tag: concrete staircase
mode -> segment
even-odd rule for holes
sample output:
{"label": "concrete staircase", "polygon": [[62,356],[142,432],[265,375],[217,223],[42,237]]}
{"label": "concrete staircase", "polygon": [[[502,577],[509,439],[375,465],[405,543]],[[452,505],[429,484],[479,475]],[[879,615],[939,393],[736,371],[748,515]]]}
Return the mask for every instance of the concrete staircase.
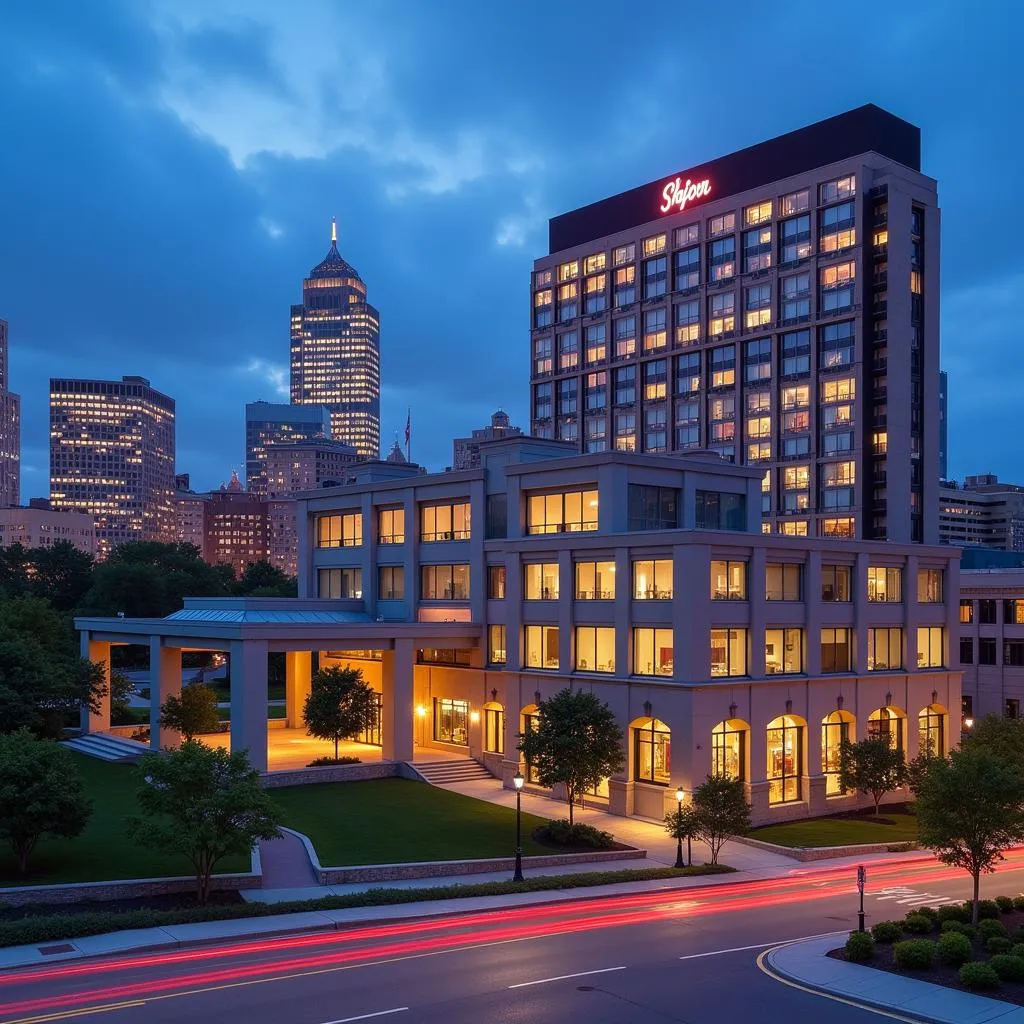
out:
{"label": "concrete staircase", "polygon": [[85,755],[110,762],[137,761],[144,754],[151,751],[149,745],[125,738],[99,733],[91,733],[63,741],[62,745]]}
{"label": "concrete staircase", "polygon": [[462,758],[430,762],[415,762],[413,766],[429,783],[439,786],[455,783],[485,779],[491,780],[495,778],[479,762],[470,758]]}

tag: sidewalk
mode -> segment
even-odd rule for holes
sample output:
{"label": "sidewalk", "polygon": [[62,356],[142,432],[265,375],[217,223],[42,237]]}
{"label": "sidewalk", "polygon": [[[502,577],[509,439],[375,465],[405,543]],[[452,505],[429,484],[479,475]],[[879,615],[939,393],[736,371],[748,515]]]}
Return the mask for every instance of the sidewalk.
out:
{"label": "sidewalk", "polygon": [[842,931],[830,936],[784,945],[770,950],[764,958],[769,974],[828,996],[834,996],[868,1008],[905,1013],[914,1018],[933,1024],[982,1024],[998,1020],[1000,1024],[1024,1024],[1024,1007],[875,969],[828,958],[825,953],[844,944],[848,932]]}

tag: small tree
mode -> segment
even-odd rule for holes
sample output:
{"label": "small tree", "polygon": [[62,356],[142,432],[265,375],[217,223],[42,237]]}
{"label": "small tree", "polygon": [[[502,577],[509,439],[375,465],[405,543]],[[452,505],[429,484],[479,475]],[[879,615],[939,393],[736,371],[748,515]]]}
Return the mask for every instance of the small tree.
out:
{"label": "small tree", "polygon": [[197,899],[201,904],[208,900],[211,876],[217,863],[229,854],[248,855],[257,841],[276,838],[282,811],[259,786],[259,773],[250,766],[246,752],[207,747],[195,741],[186,741],[179,750],[143,756],[140,764],[145,780],[137,795],[142,815],[128,819],[129,833],[139,843],[162,850],[180,852],[191,861],[195,873]]}
{"label": "small tree", "polygon": [[940,861],[967,870],[973,881],[972,921],[977,925],[980,873],[994,871],[1005,849],[1024,840],[1024,807],[1021,800],[1020,778],[1016,770],[991,751],[970,745],[943,758],[931,758],[916,781],[916,811],[920,843],[933,851]]}
{"label": "small tree", "polygon": [[219,726],[216,692],[209,686],[201,684],[192,684],[182,688],[180,695],[170,695],[160,709],[160,723],[162,727],[179,731],[185,741],[191,741],[196,735],[215,732]]}
{"label": "small tree", "polygon": [[839,783],[843,791],[856,790],[872,796],[874,803],[874,815],[878,814],[880,801],[884,795],[899,788],[907,779],[907,768],[902,752],[891,745],[887,738],[868,738],[855,743],[844,740],[841,745]]}
{"label": "small tree", "polygon": [[338,742],[343,739],[352,739],[375,724],[377,713],[377,693],[363,679],[361,671],[349,668],[330,667],[318,671],[311,680],[311,690],[304,703],[303,714],[309,736],[334,741],[334,759],[338,760]]}
{"label": "small tree", "polygon": [[694,789],[693,806],[695,810],[695,834],[708,845],[711,856],[711,864],[717,864],[720,850],[726,841],[734,836],[744,834],[750,827],[750,807],[746,800],[743,781],[723,775],[712,775]]}
{"label": "small tree", "polygon": [[686,840],[688,844],[687,866],[691,866],[689,841],[698,836],[698,829],[697,812],[695,806],[691,804],[682,804],[665,816],[665,828],[670,837],[678,841]]}
{"label": "small tree", "polygon": [[970,730],[964,730],[962,745],[963,750],[984,748],[988,750],[1014,770],[1024,779],[1024,719],[1013,719],[998,715],[991,714],[978,719]]}
{"label": "small tree", "polygon": [[45,836],[73,838],[82,832],[92,813],[92,805],[85,795],[80,773],[70,752],[53,741],[37,739],[26,728],[7,735],[0,735],[0,836],[9,842],[17,858],[20,872],[24,875],[28,871],[29,858],[38,841]]}
{"label": "small tree", "polygon": [[592,693],[565,688],[538,705],[538,724],[522,736],[519,748],[541,784],[550,787],[560,783],[565,786],[570,826],[574,820],[574,807],[580,795],[623,767],[622,732],[611,709]]}

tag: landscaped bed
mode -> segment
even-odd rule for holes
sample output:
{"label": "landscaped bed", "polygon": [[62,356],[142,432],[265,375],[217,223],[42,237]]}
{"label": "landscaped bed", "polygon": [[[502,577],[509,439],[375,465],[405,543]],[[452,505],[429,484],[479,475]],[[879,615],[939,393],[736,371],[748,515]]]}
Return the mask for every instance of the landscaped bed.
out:
{"label": "landscaped bed", "polygon": [[970,925],[970,904],[928,908],[915,908],[902,921],[880,922],[873,926],[870,933],[852,933],[846,947],[829,952],[830,957],[969,992],[981,993],[1024,1006],[1024,896],[1012,899],[1005,897],[981,901],[981,918],[977,927]]}
{"label": "landscaped bed", "polygon": [[903,807],[885,807],[877,817],[867,811],[770,825],[755,829],[748,834],[751,838],[792,848],[813,848],[882,843],[904,844],[917,842],[917,819]]}

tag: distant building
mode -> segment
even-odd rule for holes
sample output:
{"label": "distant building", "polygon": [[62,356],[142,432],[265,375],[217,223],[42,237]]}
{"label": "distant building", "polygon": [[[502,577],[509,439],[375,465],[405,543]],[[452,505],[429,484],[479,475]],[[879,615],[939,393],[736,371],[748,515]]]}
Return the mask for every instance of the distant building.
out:
{"label": "distant building", "polygon": [[940,542],[964,546],[976,546],[1000,549],[1006,551],[1024,551],[1024,486],[1002,483],[994,473],[967,477],[962,485],[944,480],[939,490],[940,511],[939,518]]}
{"label": "distant building", "polygon": [[29,506],[12,506],[0,508],[0,547],[10,547],[18,543],[26,548],[49,547],[64,540],[87,554],[94,555],[96,550],[95,525],[92,516],[79,512],[53,509],[48,499],[31,499]]}
{"label": "distant building", "polygon": [[456,471],[480,467],[480,444],[487,441],[498,440],[503,438],[522,435],[522,428],[511,426],[509,415],[500,409],[492,415],[489,426],[473,430],[470,438],[456,438],[453,443],[453,458],[452,469]]}
{"label": "distant building", "polygon": [[0,506],[17,506],[20,500],[20,397],[9,390],[8,326],[6,321],[0,320]]}
{"label": "distant building", "polygon": [[231,566],[237,576],[241,576],[248,564],[270,559],[270,527],[269,504],[263,496],[244,491],[237,474],[233,472],[230,484],[210,493],[204,507],[204,559],[211,564],[226,564]]}
{"label": "distant building", "polygon": [[151,387],[147,378],[126,375],[120,381],[54,378],[50,380],[50,496],[54,508],[80,511],[95,517],[98,557],[104,557],[114,546],[133,540],[170,540],[174,534],[173,498],[175,487],[175,400]]}
{"label": "distant building", "polygon": [[331,420],[330,411],[325,405],[293,405],[258,401],[246,404],[245,415],[246,455],[246,489],[256,493],[266,493],[265,448],[270,443],[288,443],[319,438],[331,438]]}
{"label": "distant building", "polygon": [[210,499],[209,494],[199,494],[191,490],[189,474],[176,474],[175,480],[176,486],[173,502],[175,529],[175,540],[181,543],[191,544],[203,552],[205,548],[205,509]]}
{"label": "distant building", "polygon": [[939,416],[939,445],[938,452],[940,480],[946,481],[948,471],[948,376],[947,371],[940,371],[939,378],[938,406]]}

